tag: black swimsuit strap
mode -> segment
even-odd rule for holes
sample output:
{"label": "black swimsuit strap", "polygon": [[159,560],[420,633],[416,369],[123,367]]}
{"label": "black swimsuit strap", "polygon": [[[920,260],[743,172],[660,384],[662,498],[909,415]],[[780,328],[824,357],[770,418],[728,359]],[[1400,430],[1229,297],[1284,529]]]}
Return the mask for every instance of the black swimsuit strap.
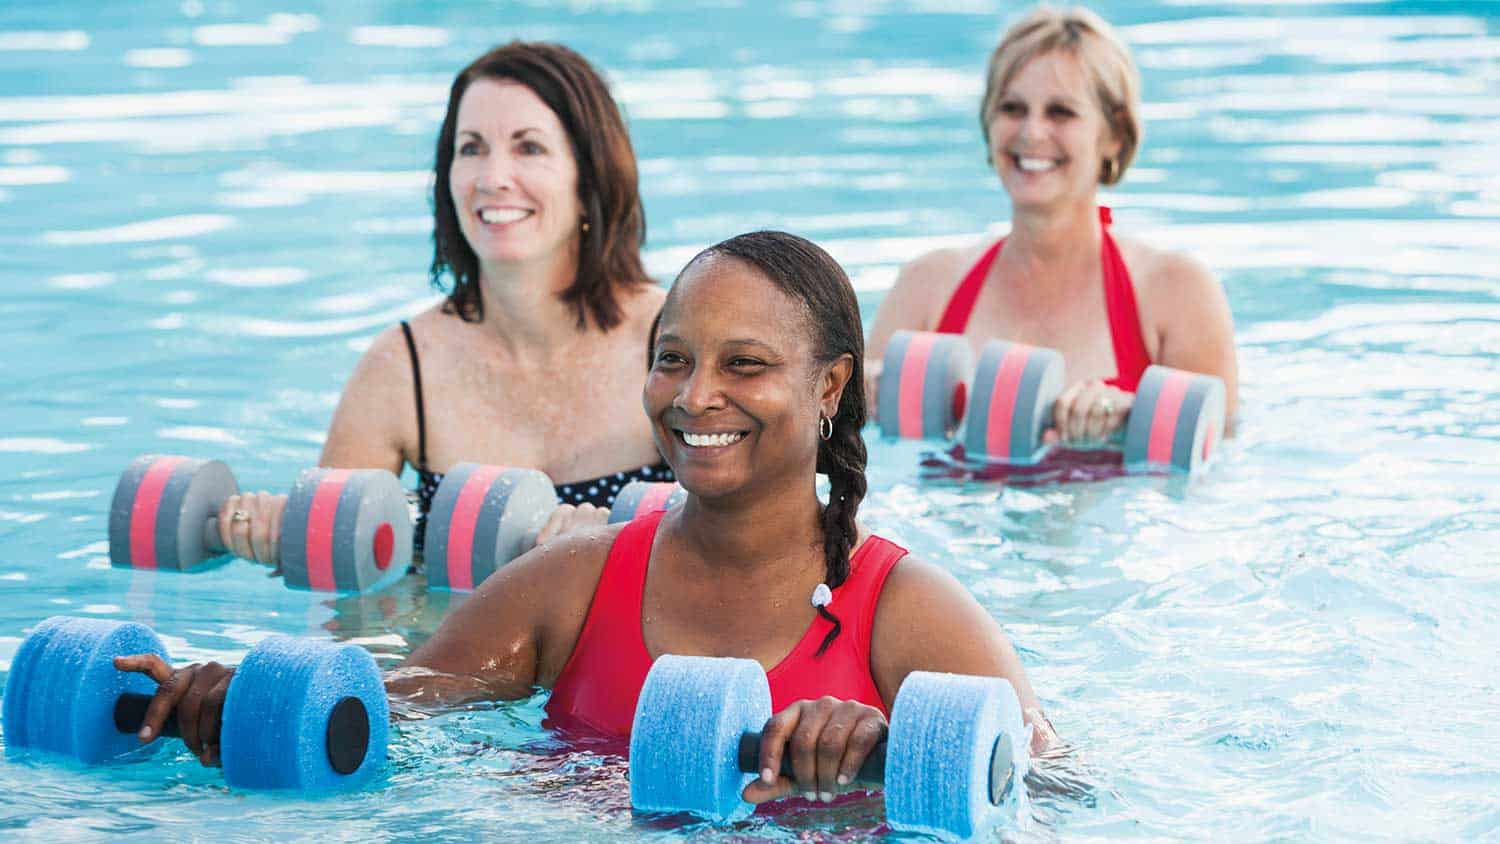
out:
{"label": "black swimsuit strap", "polygon": [[425,420],[420,365],[412,331],[407,321],[402,320],[400,324],[404,335],[411,362],[415,392],[415,401],[418,431],[418,441],[419,447],[417,468],[422,474],[427,472],[427,455],[425,447]]}

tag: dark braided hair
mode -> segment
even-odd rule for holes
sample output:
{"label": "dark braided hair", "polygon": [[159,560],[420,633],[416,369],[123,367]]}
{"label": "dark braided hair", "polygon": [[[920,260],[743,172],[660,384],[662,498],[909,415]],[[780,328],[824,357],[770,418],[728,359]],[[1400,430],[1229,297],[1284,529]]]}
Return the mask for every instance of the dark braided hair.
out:
{"label": "dark braided hair", "polygon": [[[857,297],[845,272],[830,255],[811,241],[781,231],[758,231],[736,236],[704,250],[692,259],[679,277],[701,260],[710,256],[730,256],[753,266],[784,293],[803,305],[813,335],[815,362],[824,366],[847,354],[853,358],[853,369],[832,420],[833,435],[819,444],[815,471],[828,475],[830,482],[829,502],[822,514],[826,585],[831,589],[839,587],[849,576],[849,557],[857,542],[856,514],[868,488],[865,473],[867,451],[861,433],[867,418],[863,368],[864,340]],[[840,633],[840,620],[820,605],[817,611],[834,625],[815,654],[820,655]],[[651,348],[655,345],[656,325],[652,325]]]}

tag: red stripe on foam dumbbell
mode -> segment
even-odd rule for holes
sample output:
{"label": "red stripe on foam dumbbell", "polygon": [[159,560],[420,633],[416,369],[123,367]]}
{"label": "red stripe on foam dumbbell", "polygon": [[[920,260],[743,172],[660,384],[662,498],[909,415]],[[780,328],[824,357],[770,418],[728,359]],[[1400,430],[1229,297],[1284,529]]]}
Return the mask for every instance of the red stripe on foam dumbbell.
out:
{"label": "red stripe on foam dumbbell", "polygon": [[1007,460],[1011,458],[1011,442],[1018,388],[1031,352],[1031,347],[1013,342],[1007,349],[1005,356],[997,367],[991,393],[991,401],[986,423],[986,453],[997,459]]}
{"label": "red stripe on foam dumbbell", "polygon": [[923,430],[925,378],[932,349],[938,335],[922,332],[913,334],[908,341],[903,361],[900,385],[899,420],[899,435],[904,438],[922,438],[926,435]]}
{"label": "red stripe on foam dumbbell", "polygon": [[154,569],[158,567],[156,551],[156,524],[162,496],[166,486],[175,469],[185,458],[176,456],[167,456],[154,461],[143,477],[137,489],[131,512],[130,543],[131,566],[139,568]]}
{"label": "red stripe on foam dumbbell", "polygon": [[484,465],[476,467],[467,479],[454,504],[448,534],[446,567],[448,574],[448,587],[455,590],[470,590],[474,589],[473,576],[473,543],[479,515],[483,507],[486,494],[496,479],[505,471],[506,467]]}
{"label": "red stripe on foam dumbbell", "polygon": [[1183,372],[1172,372],[1162,384],[1155,407],[1147,453],[1148,462],[1156,464],[1172,465],[1174,439],[1178,416],[1192,378],[1191,374]]}
{"label": "red stripe on foam dumbbell", "polygon": [[353,470],[341,469],[330,469],[321,473],[309,507],[306,534],[306,552],[308,585],[312,590],[335,591],[337,586],[334,570],[334,529],[341,494]]}

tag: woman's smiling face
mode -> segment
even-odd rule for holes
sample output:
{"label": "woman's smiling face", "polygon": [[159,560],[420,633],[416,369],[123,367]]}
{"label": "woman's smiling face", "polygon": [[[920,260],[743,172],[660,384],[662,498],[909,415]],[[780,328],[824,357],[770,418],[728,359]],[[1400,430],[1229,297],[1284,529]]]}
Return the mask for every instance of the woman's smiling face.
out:
{"label": "woman's smiling face", "polygon": [[463,234],[482,264],[522,262],[555,255],[572,248],[578,236],[582,210],[577,197],[578,172],[567,133],[557,116],[531,89],[515,81],[481,77],[467,88],[459,104],[449,185]]}
{"label": "woman's smiling face", "polygon": [[813,472],[818,450],[818,421],[823,402],[820,387],[826,366],[817,363],[806,307],[786,294],[750,264],[731,256],[709,255],[689,267],[675,283],[663,308],[643,398],[658,447],[684,487],[700,497],[712,498]]}
{"label": "woman's smiling face", "polygon": [[989,121],[990,153],[997,171],[1015,206],[1041,206],[1092,198],[1098,187],[1103,159],[1119,155],[1120,143],[1114,139],[1082,63],[1071,54],[1054,50],[1026,62],[1008,83],[995,105]]}

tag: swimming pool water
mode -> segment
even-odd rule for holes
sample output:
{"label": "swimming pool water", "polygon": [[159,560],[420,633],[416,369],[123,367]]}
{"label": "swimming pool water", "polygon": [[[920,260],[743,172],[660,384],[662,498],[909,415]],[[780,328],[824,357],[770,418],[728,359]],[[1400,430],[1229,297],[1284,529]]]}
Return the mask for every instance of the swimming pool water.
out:
{"label": "swimming pool water", "polygon": [[[1071,753],[1040,762],[1020,839],[1479,839],[1500,837],[1500,661],[1500,87],[1500,3],[1213,3],[1098,3],[1132,45],[1144,71],[1146,145],[1124,185],[1107,193],[1120,229],[1195,253],[1223,277],[1235,315],[1243,384],[1239,431],[1211,473],[1190,485],[1153,477],[1019,488],[920,479],[918,445],[875,444],[865,522],[951,569],[1007,628]],[[855,278],[868,317],[902,261],[938,244],[970,242],[1008,213],[995,179],[987,174],[975,119],[985,58],[1015,6],[996,2],[631,2],[379,4],[188,0],[175,4],[0,4],[0,579],[0,673],[32,624],[57,612],[151,623],[176,659],[233,661],[271,632],[358,641],[389,667],[434,629],[451,599],[405,584],[382,595],[334,600],[289,591],[247,563],[177,578],[110,569],[104,539],[109,496],[118,471],[138,452],[176,452],[226,458],[247,488],[279,489],[315,458],[340,387],[371,335],[430,302],[427,174],[448,80],[474,54],[512,37],[564,40],[607,70],[632,126],[649,220],[648,268],[664,280],[701,246],[755,226],[783,227],[823,242]],[[90,839],[110,835],[350,839],[858,839],[883,833],[878,798],[716,829],[631,815],[621,760],[561,744],[540,728],[541,698],[401,724],[384,787],[335,801],[232,792],[175,745],[140,763],[93,770],[13,760],[0,761],[0,829],[6,837]]]}

